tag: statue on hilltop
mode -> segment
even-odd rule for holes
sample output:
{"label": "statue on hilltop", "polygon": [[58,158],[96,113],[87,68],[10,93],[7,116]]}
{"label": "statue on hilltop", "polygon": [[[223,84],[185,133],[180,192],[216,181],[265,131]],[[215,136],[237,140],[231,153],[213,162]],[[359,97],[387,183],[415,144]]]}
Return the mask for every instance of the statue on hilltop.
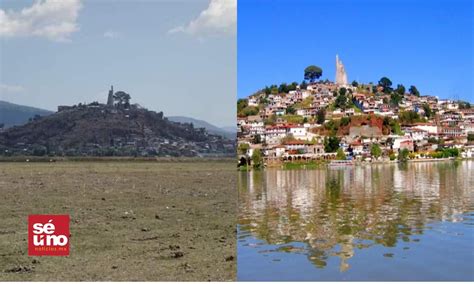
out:
{"label": "statue on hilltop", "polygon": [[347,75],[345,69],[345,68],[342,62],[339,58],[337,54],[336,55],[336,74],[335,83],[338,85],[345,86],[343,85],[348,85]]}
{"label": "statue on hilltop", "polygon": [[131,96],[127,93],[123,91],[118,91],[114,93],[113,86],[111,86],[111,90],[110,88],[108,95],[107,104],[108,107],[112,107],[125,108],[125,109],[130,108],[130,102]]}
{"label": "statue on hilltop", "polygon": [[109,90],[107,102],[107,106],[113,107],[114,103],[114,98],[113,85],[112,85],[110,90]]}

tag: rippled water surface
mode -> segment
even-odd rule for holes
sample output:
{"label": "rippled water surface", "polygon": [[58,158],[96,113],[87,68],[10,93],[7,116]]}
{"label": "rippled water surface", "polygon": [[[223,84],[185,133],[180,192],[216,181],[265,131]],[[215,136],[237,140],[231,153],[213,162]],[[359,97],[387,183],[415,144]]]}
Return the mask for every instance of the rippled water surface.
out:
{"label": "rippled water surface", "polygon": [[422,163],[402,165],[382,165],[334,169],[306,170],[270,170],[239,173],[239,184],[238,280],[474,280],[474,161],[456,162]]}

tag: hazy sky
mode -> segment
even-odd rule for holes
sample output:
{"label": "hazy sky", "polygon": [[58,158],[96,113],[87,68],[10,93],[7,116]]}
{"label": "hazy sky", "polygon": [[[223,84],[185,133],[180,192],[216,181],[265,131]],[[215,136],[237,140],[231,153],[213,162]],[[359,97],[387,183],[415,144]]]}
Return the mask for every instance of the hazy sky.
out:
{"label": "hazy sky", "polygon": [[267,85],[284,82],[302,81],[304,67],[313,64],[320,66],[323,70],[323,79],[335,80],[335,54],[339,55],[345,66],[349,81],[376,82],[383,76],[390,78],[394,85],[402,83],[407,88],[414,84],[422,94],[450,98],[463,99],[474,102],[473,57],[473,0],[355,0],[276,0],[272,1],[252,0],[238,0],[238,97],[244,97]]}
{"label": "hazy sky", "polygon": [[0,99],[15,103],[55,110],[58,105],[70,105],[82,102],[106,102],[108,90],[113,83],[115,91],[122,90],[131,95],[132,101],[152,110],[164,111],[165,115],[183,115],[205,120],[219,126],[235,125],[236,75],[236,0],[140,1],[51,1],[15,1],[1,0],[0,21]]}

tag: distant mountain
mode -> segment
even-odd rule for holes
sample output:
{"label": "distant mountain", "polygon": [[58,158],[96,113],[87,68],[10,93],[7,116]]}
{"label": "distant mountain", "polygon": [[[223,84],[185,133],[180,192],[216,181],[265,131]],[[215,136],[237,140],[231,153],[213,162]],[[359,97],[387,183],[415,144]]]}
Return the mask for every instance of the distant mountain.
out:
{"label": "distant mountain", "polygon": [[52,111],[42,109],[26,106],[15,104],[0,100],[0,124],[3,123],[5,128],[16,125],[20,125],[24,124],[28,122],[29,118],[33,118],[36,115],[44,116],[49,115],[53,113]]}
{"label": "distant mountain", "polygon": [[209,133],[223,136],[229,139],[236,139],[236,131],[235,127],[231,129],[226,127],[227,128],[220,128],[205,121],[188,117],[180,116],[169,116],[168,119],[175,122],[186,123],[191,123],[193,124],[195,128],[205,128]]}

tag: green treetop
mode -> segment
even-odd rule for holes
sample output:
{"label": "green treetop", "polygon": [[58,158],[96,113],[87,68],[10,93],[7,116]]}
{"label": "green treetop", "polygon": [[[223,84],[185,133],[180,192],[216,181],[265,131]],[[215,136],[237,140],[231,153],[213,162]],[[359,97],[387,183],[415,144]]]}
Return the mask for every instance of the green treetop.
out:
{"label": "green treetop", "polygon": [[310,82],[314,82],[315,80],[320,78],[322,75],[323,70],[319,67],[314,65],[309,65],[311,66],[306,67],[304,71],[304,78],[305,80],[309,80]]}

